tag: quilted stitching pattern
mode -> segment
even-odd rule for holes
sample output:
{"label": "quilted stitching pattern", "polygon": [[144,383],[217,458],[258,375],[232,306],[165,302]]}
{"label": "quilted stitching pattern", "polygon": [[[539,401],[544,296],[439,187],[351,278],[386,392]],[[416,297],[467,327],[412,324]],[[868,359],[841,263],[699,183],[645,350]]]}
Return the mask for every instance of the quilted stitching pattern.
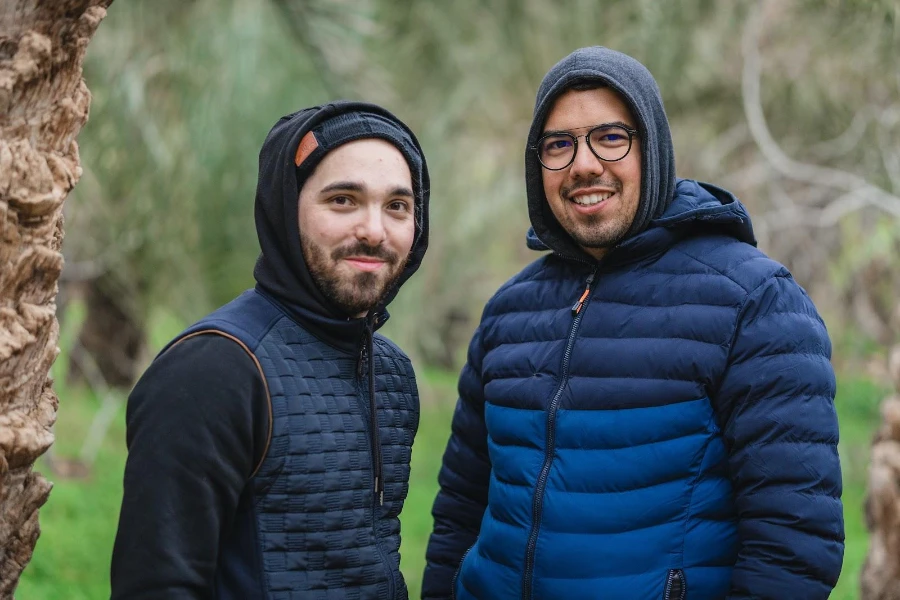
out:
{"label": "quilted stitching pattern", "polygon": [[[689,598],[790,597],[825,598],[837,578],[843,546],[833,374],[829,362],[831,349],[825,327],[805,293],[782,267],[749,245],[723,234],[677,239],[670,234],[651,232],[646,237],[669,235],[665,251],[651,250],[643,261],[599,273],[581,319],[565,375],[563,357],[573,319],[571,308],[582,292],[591,267],[550,256],[538,260],[503,287],[488,304],[460,380],[460,399],[439,480],[443,488],[434,505],[435,529],[429,547],[423,597],[442,597],[465,549],[472,546],[458,572],[457,598],[520,598],[538,479],[548,454],[551,459],[537,525],[533,586],[533,598],[662,598],[668,570],[683,569]],[[559,389],[553,446],[548,449],[548,407]]]}
{"label": "quilted stitching pattern", "polygon": [[[273,434],[269,451],[256,477],[251,481],[259,549],[244,549],[249,564],[255,564],[254,553],[261,554],[267,597],[281,600],[354,598],[405,599],[408,595],[399,567],[400,524],[398,517],[407,494],[411,448],[418,422],[418,395],[409,359],[387,339],[376,335],[374,358],[377,411],[384,462],[385,490],[383,507],[375,502],[371,451],[369,441],[367,376],[356,379],[357,357],[347,355],[317,340],[286,317],[262,319],[247,318],[255,311],[271,312],[252,291],[225,308],[229,317],[209,319],[219,328],[245,333],[243,339],[256,335],[249,343],[265,372],[273,407]],[[247,597],[255,597],[256,591],[247,590]],[[256,326],[267,322],[265,331]],[[236,328],[232,321],[243,318]]]}

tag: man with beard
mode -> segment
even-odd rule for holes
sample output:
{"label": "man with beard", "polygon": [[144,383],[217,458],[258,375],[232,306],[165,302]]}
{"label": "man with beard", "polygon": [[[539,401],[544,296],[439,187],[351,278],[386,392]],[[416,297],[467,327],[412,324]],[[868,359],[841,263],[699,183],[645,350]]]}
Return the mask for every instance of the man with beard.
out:
{"label": "man with beard", "polygon": [[525,157],[531,249],[551,250],[504,285],[487,304],[459,381],[460,396],[443,462],[423,586],[423,598],[504,599],[825,599],[838,579],[844,548],[834,379],[827,330],[809,298],[784,267],[757,250],[748,213],[732,194],[715,186],[675,177],[674,153],[660,93],[650,73],[634,59],[606,48],[580,48],[551,69],[539,89]]}
{"label": "man with beard", "polygon": [[365,103],[338,102],[287,115],[274,126],[262,147],[256,201],[256,227],[262,251],[254,271],[256,286],[184,331],[159,354],[130,394],[127,413],[128,457],[121,514],[111,567],[112,599],[189,598],[345,598],[400,599],[409,597],[399,566],[399,515],[407,493],[411,447],[418,423],[419,397],[410,360],[392,343],[375,332],[388,318],[385,308],[419,265],[426,250],[429,180],[422,151],[412,132],[387,110]]}

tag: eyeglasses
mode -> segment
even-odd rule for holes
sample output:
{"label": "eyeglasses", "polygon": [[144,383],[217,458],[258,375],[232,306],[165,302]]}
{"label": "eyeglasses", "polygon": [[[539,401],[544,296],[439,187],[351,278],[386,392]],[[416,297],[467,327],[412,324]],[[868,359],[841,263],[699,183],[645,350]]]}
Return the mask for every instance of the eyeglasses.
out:
{"label": "eyeglasses", "polygon": [[615,162],[624,159],[631,150],[633,138],[639,131],[622,125],[602,124],[592,128],[587,134],[579,136],[566,132],[553,132],[543,136],[538,141],[531,149],[536,152],[540,162],[545,169],[556,171],[564,169],[573,162],[577,152],[578,140],[584,137],[591,151],[598,159],[608,162]]}

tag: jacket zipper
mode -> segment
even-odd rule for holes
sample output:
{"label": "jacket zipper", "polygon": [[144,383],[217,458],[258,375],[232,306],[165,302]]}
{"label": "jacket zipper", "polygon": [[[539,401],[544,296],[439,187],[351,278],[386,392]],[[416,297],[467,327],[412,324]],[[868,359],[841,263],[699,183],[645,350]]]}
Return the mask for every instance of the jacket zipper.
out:
{"label": "jacket zipper", "polygon": [[664,594],[664,600],[684,600],[686,596],[686,584],[683,572],[681,569],[674,569],[669,571],[667,578]]}
{"label": "jacket zipper", "polygon": [[[379,511],[379,506],[383,506],[383,486],[379,494],[379,484],[384,485],[379,479],[381,473],[380,454],[376,405],[376,400],[374,392],[374,366],[370,359],[368,366],[368,383],[363,387],[363,366],[370,357],[368,340],[366,340],[360,353],[359,362],[357,372],[360,396],[368,396],[369,414],[362,419],[371,443],[370,452],[372,462],[374,483],[374,493],[372,497],[372,527],[374,543],[388,576],[389,591],[388,598],[394,598],[396,587],[395,575],[387,555],[382,547],[378,531]],[[371,331],[366,333],[371,336]]]}
{"label": "jacket zipper", "polygon": [[469,547],[463,555],[461,560],[453,576],[451,586],[451,600],[456,600],[456,586],[461,569],[464,562],[467,556],[471,551],[474,547],[474,543],[473,545]]}
{"label": "jacket zipper", "polygon": [[583,310],[590,298],[591,286],[597,273],[596,269],[588,277],[586,281],[586,287],[582,295],[571,309],[574,318],[571,324],[566,347],[564,352],[560,382],[548,407],[547,420],[547,438],[545,459],[535,487],[535,491],[533,499],[533,521],[526,550],[526,555],[523,579],[523,600],[530,600],[532,591],[532,580],[537,539],[539,534],[543,495],[554,456],[555,430],[556,415],[560,398],[567,382],[569,363],[575,340],[575,336],[583,314]]}
{"label": "jacket zipper", "polygon": [[373,350],[372,338],[374,334],[367,322],[367,326],[357,368],[357,377],[362,380],[364,365],[367,365],[368,381],[368,403],[369,412],[368,417],[370,448],[372,455],[373,477],[373,492],[380,505],[384,504],[383,460],[381,452],[376,400],[374,391],[375,383],[373,356],[368,356]]}

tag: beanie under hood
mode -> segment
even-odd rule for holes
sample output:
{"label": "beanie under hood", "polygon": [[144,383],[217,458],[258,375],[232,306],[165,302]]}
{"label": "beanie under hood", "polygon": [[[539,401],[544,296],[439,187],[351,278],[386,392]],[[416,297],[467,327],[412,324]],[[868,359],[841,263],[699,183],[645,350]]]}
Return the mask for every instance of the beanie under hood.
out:
{"label": "beanie under hood", "polygon": [[594,260],[578,245],[558,222],[544,195],[542,167],[533,148],[542,134],[548,114],[556,99],[576,82],[598,80],[620,94],[635,117],[641,143],[641,196],[636,216],[625,238],[631,237],[647,228],[650,222],[664,213],[675,194],[675,160],[671,135],[660,92],[652,75],[640,62],[622,53],[603,47],[587,47],[575,51],[557,63],[545,76],[538,91],[525,153],[526,186],[529,212],[533,233],[548,247],[562,256],[590,261]]}
{"label": "beanie under hood", "polygon": [[[337,147],[354,139],[379,138],[392,143],[404,156],[410,168],[414,195],[415,237],[404,271],[382,301],[370,314],[382,311],[396,295],[399,288],[418,268],[426,251],[428,239],[429,176],[421,148],[412,131],[389,111],[373,104],[349,101],[338,101],[303,110],[282,117],[269,132],[259,154],[259,174],[255,204],[255,220],[261,251],[254,270],[257,288],[317,333],[326,332],[318,337],[338,338],[325,340],[340,346],[356,337],[358,324],[349,328],[344,325],[361,319],[349,319],[319,289],[309,271],[303,254],[298,216],[300,189],[327,153]],[[302,138],[311,130],[319,145],[308,154],[299,167],[294,164]],[[385,315],[375,320],[375,327],[384,323]],[[375,125],[367,128],[366,121]]]}

